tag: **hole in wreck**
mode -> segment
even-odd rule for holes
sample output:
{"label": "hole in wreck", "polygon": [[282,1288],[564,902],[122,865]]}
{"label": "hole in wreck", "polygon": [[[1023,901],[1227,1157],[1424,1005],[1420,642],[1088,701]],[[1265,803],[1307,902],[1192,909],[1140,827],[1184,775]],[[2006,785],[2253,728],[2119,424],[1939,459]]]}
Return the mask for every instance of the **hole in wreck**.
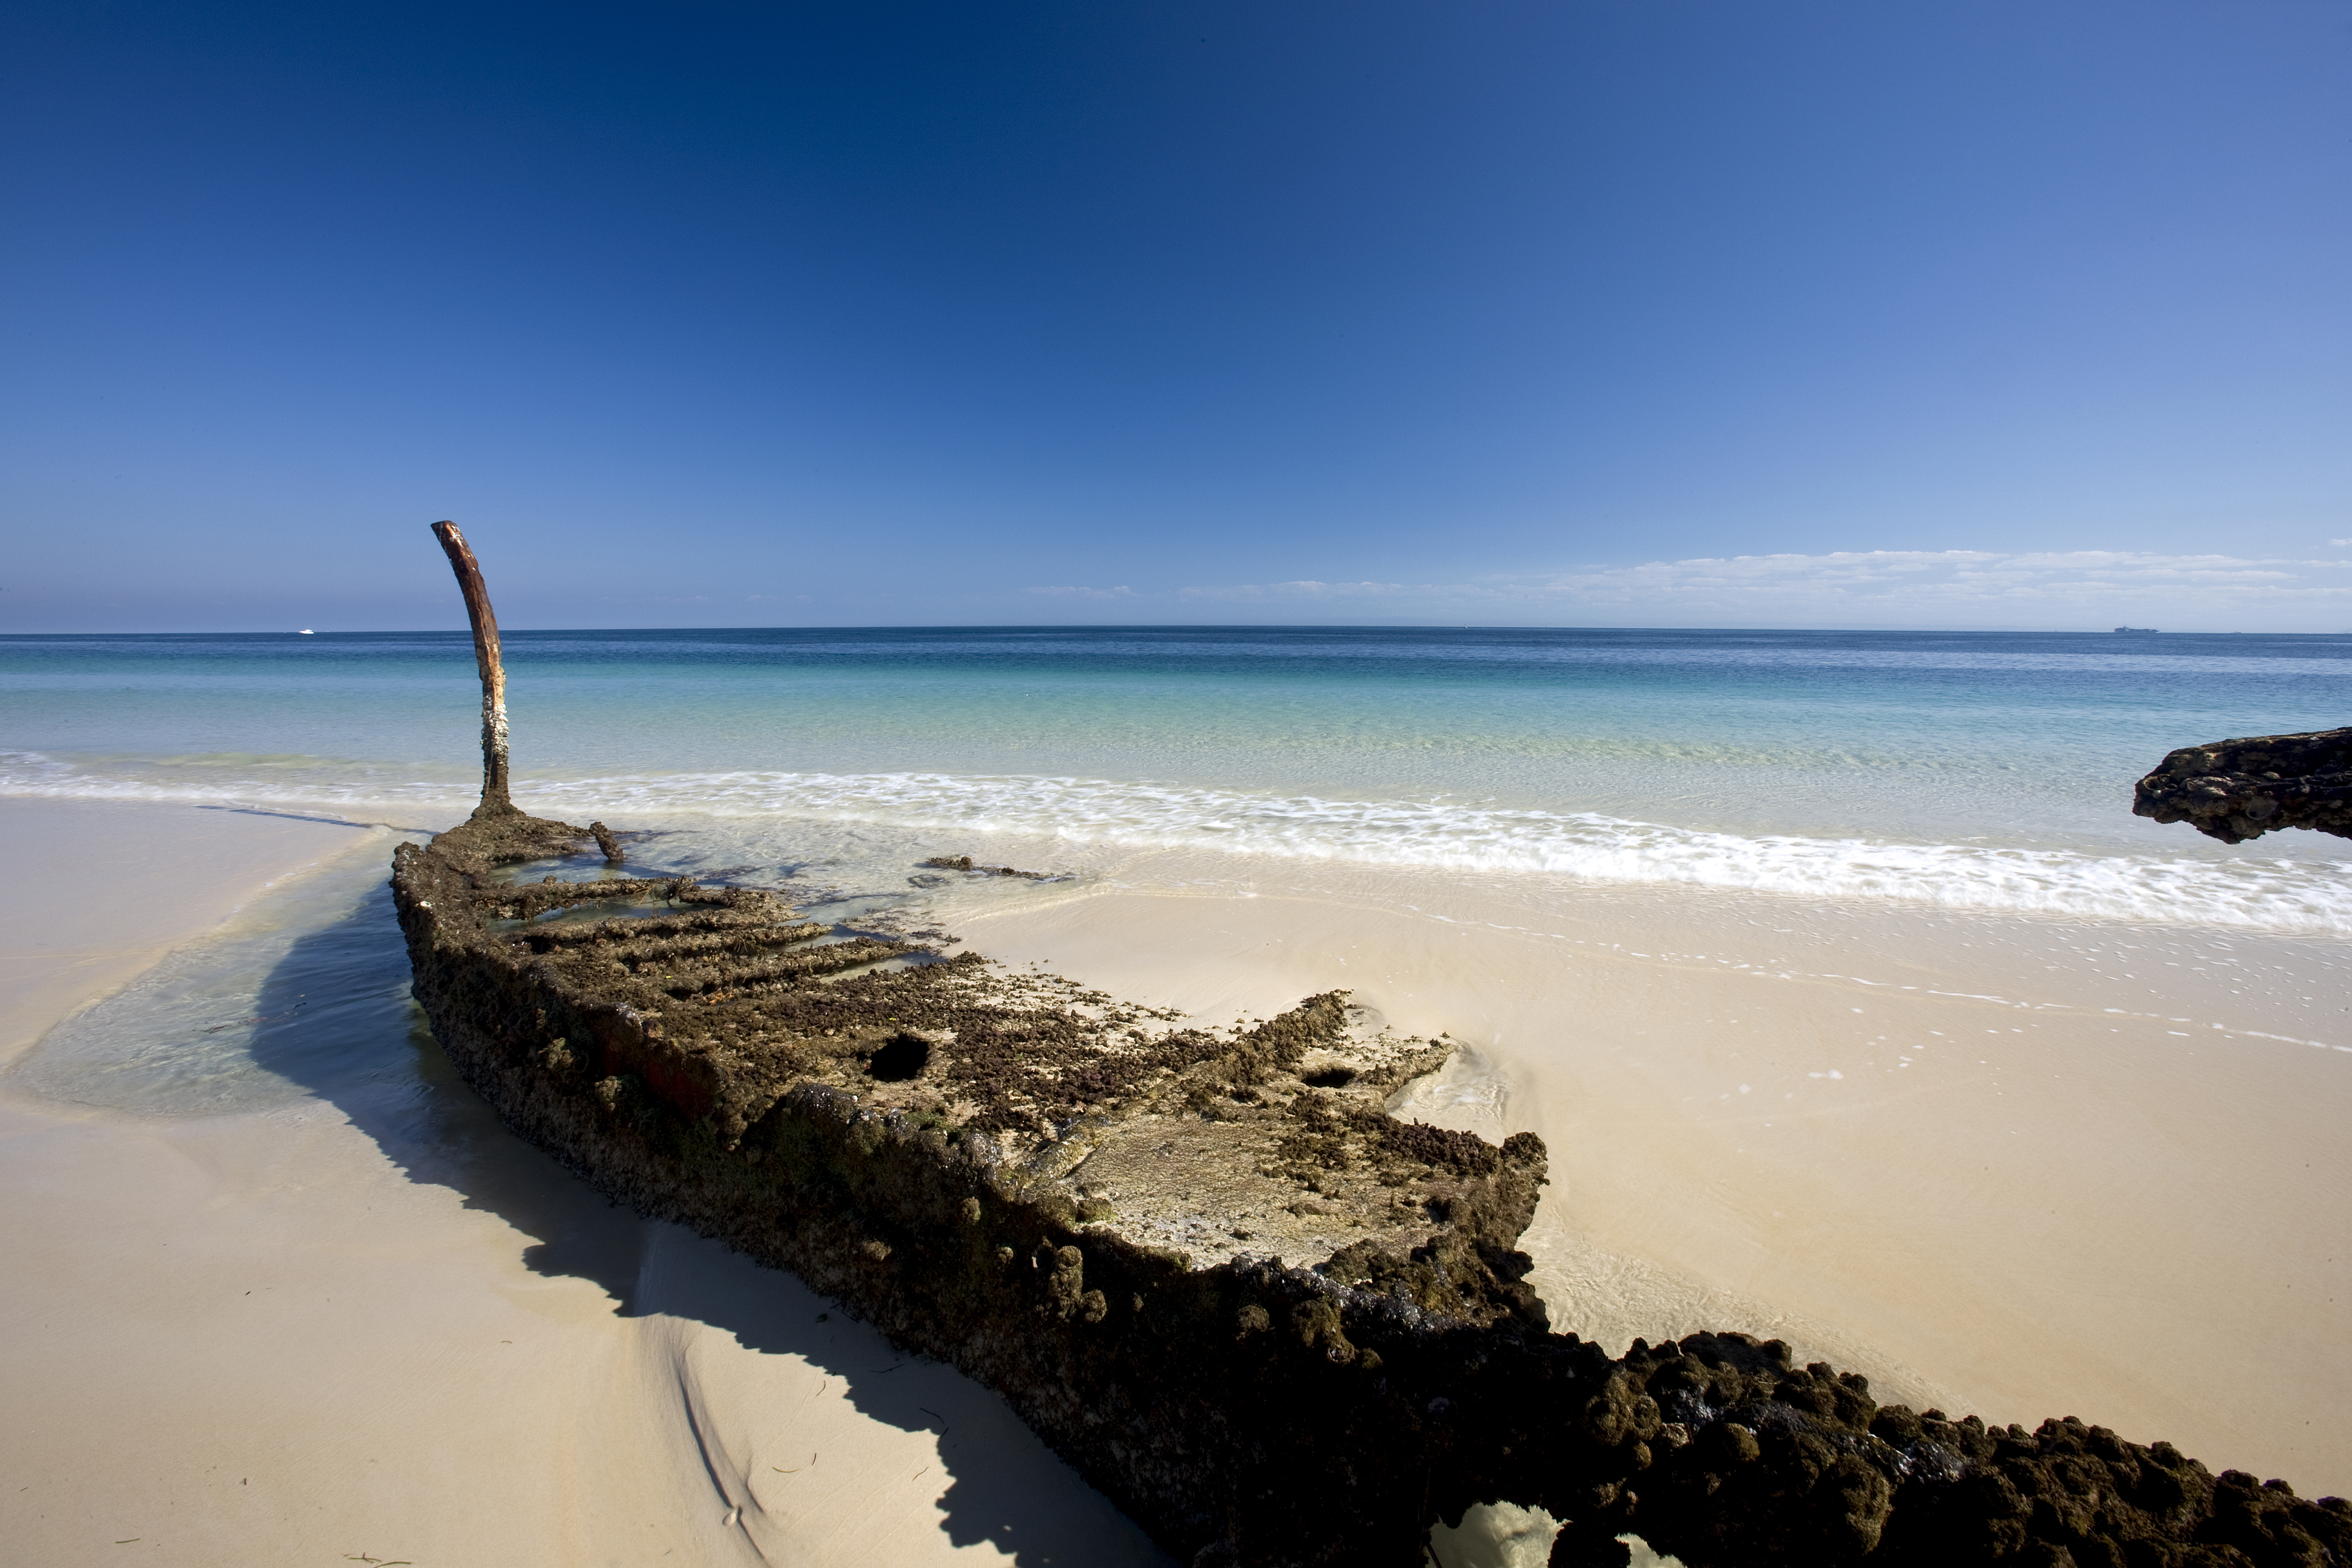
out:
{"label": "hole in wreck", "polygon": [[930,1043],[911,1033],[902,1033],[894,1037],[877,1048],[867,1061],[866,1069],[872,1079],[884,1082],[904,1082],[919,1077],[929,1065],[931,1050]]}
{"label": "hole in wreck", "polygon": [[1308,1086],[1320,1089],[1333,1089],[1343,1088],[1352,1083],[1358,1076],[1354,1070],[1344,1067],[1335,1066],[1317,1070],[1303,1077],[1302,1081]]}

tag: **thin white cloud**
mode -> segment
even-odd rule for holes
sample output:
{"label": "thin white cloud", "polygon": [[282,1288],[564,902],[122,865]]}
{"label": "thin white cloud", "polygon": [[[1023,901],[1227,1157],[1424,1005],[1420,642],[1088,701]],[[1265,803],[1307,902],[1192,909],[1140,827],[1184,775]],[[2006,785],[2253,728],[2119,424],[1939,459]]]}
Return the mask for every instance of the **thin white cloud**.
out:
{"label": "thin white cloud", "polygon": [[1471,614],[1492,618],[1595,619],[1643,624],[2093,626],[2115,621],[2224,629],[2338,629],[2352,619],[2352,561],[2102,551],[2008,552],[1972,551],[1873,551],[1687,559],[1424,584],[1298,582],[1186,588],[1184,600],[1317,606],[1351,600],[1402,615]]}
{"label": "thin white cloud", "polygon": [[1267,584],[1244,584],[1218,588],[1186,587],[1178,592],[1184,598],[1274,598],[1329,599],[1380,597],[1439,591],[1429,586],[1371,582],[1326,583],[1312,579]]}
{"label": "thin white cloud", "polygon": [[1125,585],[1103,588],[1078,585],[1027,586],[1023,592],[1031,595],[1073,599],[1104,600],[1134,597],[1133,589]]}

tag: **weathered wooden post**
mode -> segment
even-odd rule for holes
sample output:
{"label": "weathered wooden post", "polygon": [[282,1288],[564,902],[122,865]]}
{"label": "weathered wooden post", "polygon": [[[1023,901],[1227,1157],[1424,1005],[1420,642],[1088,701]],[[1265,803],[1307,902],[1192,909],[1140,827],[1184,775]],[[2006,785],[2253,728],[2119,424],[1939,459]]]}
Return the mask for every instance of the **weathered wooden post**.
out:
{"label": "weathered wooden post", "polygon": [[484,781],[480,803],[472,815],[478,818],[519,814],[510,798],[509,780],[509,735],[500,645],[495,616],[478,562],[454,521],[443,521],[432,525],[457,576],[468,613],[483,692],[482,745],[484,761]]}
{"label": "weathered wooden post", "polygon": [[[483,691],[482,744],[484,759],[484,782],[480,803],[472,815],[476,819],[523,815],[511,802],[509,781],[509,737],[501,651],[497,623],[478,563],[454,521],[445,521],[431,525],[452,565],[467,607]],[[611,865],[620,865],[625,855],[616,837],[600,820],[588,827]]]}

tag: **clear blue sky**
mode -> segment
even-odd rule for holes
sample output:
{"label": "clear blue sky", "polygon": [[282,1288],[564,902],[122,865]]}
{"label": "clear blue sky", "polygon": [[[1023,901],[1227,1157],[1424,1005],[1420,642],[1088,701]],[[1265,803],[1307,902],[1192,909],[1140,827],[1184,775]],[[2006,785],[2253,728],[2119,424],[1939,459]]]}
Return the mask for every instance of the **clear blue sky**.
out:
{"label": "clear blue sky", "polygon": [[6,246],[0,252],[0,630],[387,628],[462,624],[427,522],[453,516],[475,542],[514,626],[1282,621],[2352,628],[2352,10],[2339,0],[1175,0],[649,6],[18,0],[0,24]]}

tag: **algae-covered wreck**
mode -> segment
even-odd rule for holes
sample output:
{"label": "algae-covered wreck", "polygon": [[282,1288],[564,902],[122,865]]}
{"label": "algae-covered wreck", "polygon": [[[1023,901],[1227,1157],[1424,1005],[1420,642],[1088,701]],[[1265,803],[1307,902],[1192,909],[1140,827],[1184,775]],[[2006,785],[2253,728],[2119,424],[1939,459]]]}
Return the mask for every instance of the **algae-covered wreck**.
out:
{"label": "algae-covered wreck", "polygon": [[1549,1328],[1517,1247],[1544,1180],[1545,1149],[1528,1133],[1500,1144],[1393,1118],[1385,1098],[1448,1057],[1446,1042],[1394,1037],[1333,992],[1255,1027],[1202,1031],[1061,979],[802,920],[775,892],[621,875],[614,835],[525,816],[509,799],[497,626],[463,540],[438,525],[468,597],[484,677],[485,798],[465,825],[396,855],[394,883],[419,999],[451,1058],[511,1127],[614,1195],[795,1272],[908,1348],[949,1361],[997,1391],[1060,1453],[1185,1562],[1418,1567],[1428,1526],[1482,1500],[1538,1505],[1563,1521],[1555,1563],[1623,1563],[1627,1531],[1698,1568],[1798,1560],[2137,1564],[2352,1562],[2352,1511],[2068,1420],[2029,1432],[1874,1404],[1864,1382],[1737,1334],[1703,1334],[1618,1357]]}
{"label": "algae-covered wreck", "polygon": [[2136,785],[2134,813],[2161,823],[2188,822],[2200,832],[2232,846],[2274,831],[2298,827],[2352,838],[2352,728],[2324,731],[2239,738],[2176,749]]}

